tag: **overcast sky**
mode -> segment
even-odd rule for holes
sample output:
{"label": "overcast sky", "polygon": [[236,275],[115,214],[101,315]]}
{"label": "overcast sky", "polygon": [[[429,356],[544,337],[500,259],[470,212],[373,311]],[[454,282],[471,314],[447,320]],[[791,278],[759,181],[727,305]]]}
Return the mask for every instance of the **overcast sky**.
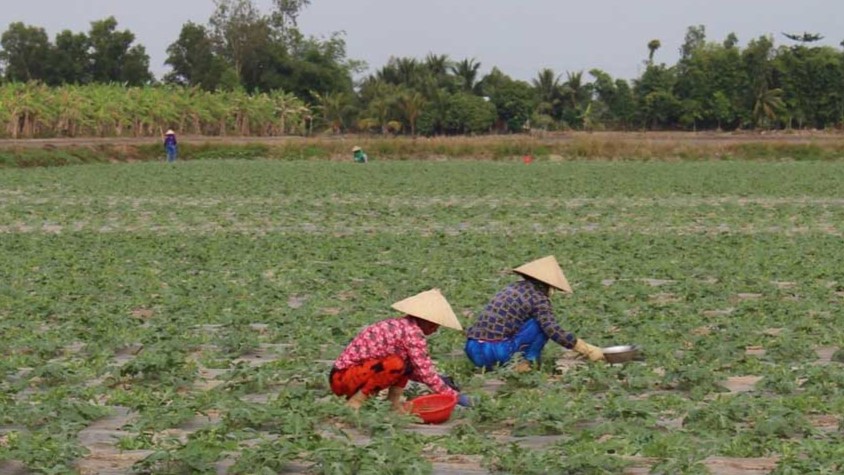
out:
{"label": "overcast sky", "polygon": [[[366,61],[372,71],[384,64],[391,55],[423,57],[428,53],[448,54],[454,59],[475,58],[482,63],[484,73],[494,65],[517,79],[532,79],[540,68],[550,67],[559,73],[600,68],[615,76],[630,79],[638,76],[647,53],[647,43],[655,37],[663,43],[655,61],[674,64],[688,25],[705,24],[708,39],[720,41],[730,32],[736,32],[742,46],[758,35],[773,34],[777,45],[789,43],[780,33],[806,31],[825,35],[823,43],[837,47],[844,37],[844,0],[400,0],[313,0],[300,19],[300,26],[306,34],[324,36],[336,31],[345,31],[349,57]],[[167,46],[176,40],[182,25],[188,20],[205,24],[214,8],[213,0],[0,0],[0,29],[5,31],[9,23],[17,21],[46,28],[51,37],[59,30],[87,31],[91,21],[113,15],[117,18],[120,28],[132,30],[151,57],[151,68],[158,77],[168,70],[164,63]],[[267,10],[272,0],[255,0],[257,4]]]}

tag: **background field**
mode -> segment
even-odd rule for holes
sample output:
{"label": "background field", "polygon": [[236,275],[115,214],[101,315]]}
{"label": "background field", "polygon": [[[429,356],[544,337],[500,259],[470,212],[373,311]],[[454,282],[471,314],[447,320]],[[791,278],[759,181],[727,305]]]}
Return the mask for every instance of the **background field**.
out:
{"label": "background field", "polygon": [[[844,336],[844,252],[844,163],[832,161],[792,162],[542,162],[528,166],[510,161],[376,162],[361,167],[347,162],[197,161],[175,164],[137,163],[3,171],[0,175],[0,456],[0,471],[129,473],[130,466],[159,473],[262,473],[305,469],[321,473],[602,473],[691,473],[840,472],[844,453],[844,370],[833,357]],[[325,380],[332,360],[362,325],[391,315],[389,303],[435,285],[443,290],[466,326],[497,288],[514,279],[506,269],[542,255],[556,254],[574,287],[574,296],[553,298],[562,325],[596,345],[638,343],[646,349],[647,361],[620,367],[582,364],[558,347],[548,347],[541,372],[479,374],[462,357],[462,335],[444,330],[430,340],[435,361],[481,400],[475,409],[458,411],[446,427],[423,427],[389,413],[384,403],[374,403],[355,416],[331,395]]]}
{"label": "background field", "polygon": [[[179,136],[179,160],[266,159],[291,161],[332,159],[349,162],[352,146],[361,145],[373,161],[451,159],[508,161],[531,155],[537,160],[554,162],[591,160],[638,161],[709,161],[714,160],[829,161],[844,158],[844,135],[833,131],[800,131],[716,133],[643,132],[580,132],[521,134],[486,136],[397,137],[368,135],[324,134],[312,137]],[[164,161],[164,151],[160,138],[101,138],[0,140],[0,168],[37,167],[76,164],[151,161]]]}

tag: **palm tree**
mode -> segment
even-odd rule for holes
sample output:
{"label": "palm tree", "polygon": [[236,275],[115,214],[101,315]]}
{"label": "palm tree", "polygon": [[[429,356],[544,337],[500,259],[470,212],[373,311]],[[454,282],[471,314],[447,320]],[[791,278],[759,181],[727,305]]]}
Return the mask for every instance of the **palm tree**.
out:
{"label": "palm tree", "polygon": [[649,56],[648,63],[651,64],[653,63],[653,58],[655,53],[661,46],[661,41],[658,39],[654,39],[649,42],[647,46],[649,50]]}
{"label": "palm tree", "polygon": [[471,59],[465,59],[451,66],[452,73],[460,79],[465,92],[474,92],[481,64],[473,58]]}
{"label": "palm tree", "polygon": [[452,62],[447,54],[437,55],[429,53],[425,59],[424,64],[432,75],[439,78],[447,75],[452,65]]}
{"label": "palm tree", "polygon": [[567,80],[563,85],[563,89],[568,97],[570,104],[573,109],[578,109],[580,104],[587,98],[588,91],[583,83],[583,71],[579,71],[574,73],[570,72],[567,72]]}
{"label": "palm tree", "polygon": [[368,83],[365,91],[362,87],[361,94],[364,104],[368,104],[366,110],[362,119],[371,119],[380,127],[383,134],[387,133],[387,124],[392,118],[393,110],[397,100],[398,92],[398,88],[396,85],[376,79]]}
{"label": "palm tree", "polygon": [[770,89],[763,87],[757,93],[753,108],[753,114],[754,124],[757,126],[761,124],[768,125],[778,116],[776,115],[785,108],[785,104],[782,98],[783,91],[778,88]]}
{"label": "palm tree", "polygon": [[375,75],[370,77],[371,80],[377,82],[383,82],[393,84],[399,83],[399,75],[396,66],[396,58],[391,57],[385,65],[380,70],[376,71]]}
{"label": "palm tree", "polygon": [[418,81],[425,71],[425,69],[419,61],[414,58],[406,57],[391,57],[385,65],[375,73],[374,77],[369,77],[373,80],[387,83],[395,85],[405,85],[412,86]]}
{"label": "palm tree", "polygon": [[369,102],[368,111],[373,117],[372,118],[380,125],[382,134],[386,135],[388,131],[388,126],[387,126],[391,119],[391,112],[394,102],[394,98],[385,95],[377,97]]}
{"label": "palm tree", "polygon": [[320,114],[325,122],[329,125],[334,133],[340,133],[345,127],[344,116],[347,108],[348,100],[346,94],[341,92],[327,92],[323,95],[312,90],[312,95],[316,98],[317,102],[316,109],[320,111]]}
{"label": "palm tree", "polygon": [[552,69],[544,68],[538,73],[536,78],[531,81],[536,94],[539,99],[540,103],[538,107],[540,113],[549,114],[549,116],[558,102],[561,90],[560,80],[560,76],[555,73]]}
{"label": "palm tree", "polygon": [[398,106],[403,113],[405,118],[410,126],[411,130],[411,134],[414,138],[416,135],[416,122],[426,103],[425,99],[419,92],[413,91],[406,91],[400,95],[398,101]]}
{"label": "palm tree", "polygon": [[398,58],[395,63],[396,71],[400,85],[401,84],[411,87],[418,82],[421,71],[420,63],[414,58],[403,57],[405,58]]}

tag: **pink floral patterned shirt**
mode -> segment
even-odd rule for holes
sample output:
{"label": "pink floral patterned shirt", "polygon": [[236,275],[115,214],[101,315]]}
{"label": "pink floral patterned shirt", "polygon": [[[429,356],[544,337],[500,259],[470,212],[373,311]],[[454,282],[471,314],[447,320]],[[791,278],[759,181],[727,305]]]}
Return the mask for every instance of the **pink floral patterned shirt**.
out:
{"label": "pink floral patterned shirt", "polygon": [[409,379],[426,384],[436,393],[457,395],[456,391],[447,386],[438,375],[428,353],[427,343],[423,331],[408,317],[384,320],[370,325],[363,329],[351,342],[335,361],[334,366],[340,370],[361,364],[369,359],[382,359],[392,355],[398,355],[410,364],[412,372]]}

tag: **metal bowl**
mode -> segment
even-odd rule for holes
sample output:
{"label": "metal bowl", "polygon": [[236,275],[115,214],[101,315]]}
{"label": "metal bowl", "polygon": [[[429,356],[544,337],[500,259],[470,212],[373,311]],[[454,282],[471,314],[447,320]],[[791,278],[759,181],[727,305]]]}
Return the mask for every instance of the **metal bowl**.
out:
{"label": "metal bowl", "polygon": [[638,345],[620,345],[618,346],[614,346],[602,348],[602,351],[607,362],[613,364],[627,362],[635,359],[639,356],[640,348]]}

